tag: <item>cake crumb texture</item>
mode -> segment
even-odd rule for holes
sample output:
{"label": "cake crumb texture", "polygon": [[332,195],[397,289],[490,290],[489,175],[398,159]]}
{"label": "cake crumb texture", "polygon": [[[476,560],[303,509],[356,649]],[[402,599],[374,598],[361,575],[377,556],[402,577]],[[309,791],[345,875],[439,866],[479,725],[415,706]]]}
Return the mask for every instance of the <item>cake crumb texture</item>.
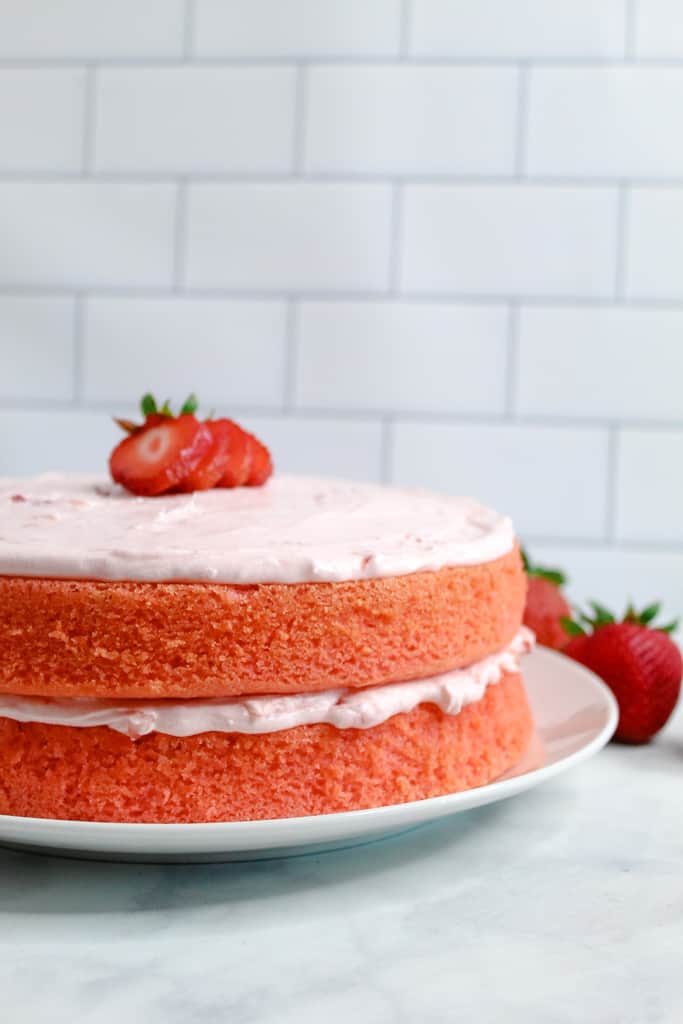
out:
{"label": "cake crumb texture", "polygon": [[185,823],[285,818],[369,808],[427,798],[485,785],[519,762],[532,739],[533,721],[520,674],[507,673],[501,682],[488,688],[482,700],[449,717],[433,705],[422,705],[368,730],[339,730],[326,724],[302,726],[280,732],[256,736],[212,732],[182,739],[155,733],[135,742],[105,727],[80,728],[17,722],[0,717],[0,814],[45,818],[117,822]]}
{"label": "cake crumb texture", "polygon": [[0,576],[0,692],[59,698],[200,698],[262,693],[312,692],[342,686],[361,687],[423,677],[469,665],[505,647],[517,633],[522,617],[527,586],[518,548],[491,562],[394,577],[335,583],[267,584],[243,585],[192,583],[109,582]]}

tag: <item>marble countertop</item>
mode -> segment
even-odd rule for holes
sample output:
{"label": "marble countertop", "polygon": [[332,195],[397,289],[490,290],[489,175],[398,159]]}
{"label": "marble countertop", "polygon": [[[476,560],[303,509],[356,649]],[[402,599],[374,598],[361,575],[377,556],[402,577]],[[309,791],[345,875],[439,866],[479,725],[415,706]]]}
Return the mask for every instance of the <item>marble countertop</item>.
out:
{"label": "marble countertop", "polygon": [[500,1024],[681,1024],[683,1015],[683,709],[657,742],[645,748],[609,747],[591,761],[529,793],[390,840],[343,852],[285,860],[202,866],[137,866],[63,860],[0,850],[0,1018],[10,1024],[138,1024],[320,1024],[425,1024],[460,1021]]}

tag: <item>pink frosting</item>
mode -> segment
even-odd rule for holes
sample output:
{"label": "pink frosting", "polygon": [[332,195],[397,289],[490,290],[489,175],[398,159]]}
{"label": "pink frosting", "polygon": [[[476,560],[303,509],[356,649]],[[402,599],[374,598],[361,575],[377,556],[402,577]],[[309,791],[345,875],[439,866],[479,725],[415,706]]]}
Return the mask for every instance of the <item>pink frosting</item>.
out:
{"label": "pink frosting", "polygon": [[175,580],[239,583],[338,581],[393,576],[450,566],[485,563],[510,552],[515,540],[510,520],[468,498],[437,495],[429,492],[334,480],[277,475],[262,488],[223,489],[150,499],[134,497],[103,478],[48,473],[40,477],[0,479],[0,574],[110,580],[170,581]]}
{"label": "pink frosting", "polygon": [[215,731],[259,734],[270,733],[309,724],[326,723],[341,729],[351,728],[364,729],[371,728],[402,712],[408,712],[421,704],[435,704],[447,715],[456,715],[464,707],[481,699],[489,685],[499,682],[504,673],[518,671],[520,656],[529,651],[534,643],[533,632],[524,626],[506,649],[465,668],[419,680],[355,690],[342,688],[316,693],[186,701],[150,701],[46,700],[0,694],[0,716],[22,722],[36,722],[74,727],[105,726],[136,740],[155,731],[180,737]]}

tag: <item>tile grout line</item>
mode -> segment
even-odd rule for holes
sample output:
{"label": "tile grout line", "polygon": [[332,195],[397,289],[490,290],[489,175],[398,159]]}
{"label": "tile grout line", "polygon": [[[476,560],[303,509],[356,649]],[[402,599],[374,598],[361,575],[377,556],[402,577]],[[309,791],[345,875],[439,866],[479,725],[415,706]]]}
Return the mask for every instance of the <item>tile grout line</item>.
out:
{"label": "tile grout line", "polygon": [[288,412],[294,411],[296,406],[296,376],[298,361],[298,334],[299,306],[297,300],[288,300],[285,317],[285,364],[284,397],[283,411]]}
{"label": "tile grout line", "polygon": [[[412,173],[393,178],[386,173],[337,171],[325,172],[304,171],[300,173],[279,170],[265,171],[204,171],[195,168],[192,173],[194,183],[249,187],[254,185],[286,183],[296,180],[303,184],[325,184],[342,186],[383,185],[390,187],[392,180],[399,180],[404,185],[462,188],[480,187],[489,188],[507,187],[516,185],[521,189],[546,188],[588,190],[614,192],[625,182],[622,176],[597,177],[593,176],[530,174],[520,175],[514,171],[497,174],[485,173]],[[178,172],[174,167],[166,171],[134,170],[93,172],[93,177],[101,183],[125,186],[139,184],[165,185],[176,181]],[[27,183],[53,184],[78,181],[81,171],[37,171],[28,168],[24,170],[0,171],[0,183],[16,184]],[[683,190],[683,174],[672,177],[630,177],[629,184],[631,188]],[[305,137],[305,124],[300,134]],[[301,150],[305,141],[302,137]]]}
{"label": "tile grout line", "polygon": [[[521,307],[546,308],[562,311],[567,310],[636,309],[647,312],[666,311],[683,314],[683,297],[667,299],[629,295],[623,302],[616,302],[613,294],[597,296],[552,294],[540,295],[481,292],[416,291],[404,288],[396,295],[388,293],[386,288],[375,288],[362,290],[340,289],[243,288],[189,286],[183,289],[184,298],[196,301],[217,300],[280,302],[292,300],[331,303],[353,302],[387,304],[391,303],[406,304],[500,307],[508,308],[511,302]],[[151,298],[163,299],[173,297],[173,286],[131,285],[98,285],[88,288],[88,297],[128,300]],[[43,282],[21,284],[0,282],[0,296],[48,297],[73,296],[75,287],[65,284],[50,284]],[[184,183],[176,179],[176,185]]]}
{"label": "tile grout line", "polygon": [[[97,80],[97,69],[92,65],[85,69],[83,124],[83,133],[80,176],[92,176],[95,153],[95,131]],[[25,180],[27,176],[20,176]]]}

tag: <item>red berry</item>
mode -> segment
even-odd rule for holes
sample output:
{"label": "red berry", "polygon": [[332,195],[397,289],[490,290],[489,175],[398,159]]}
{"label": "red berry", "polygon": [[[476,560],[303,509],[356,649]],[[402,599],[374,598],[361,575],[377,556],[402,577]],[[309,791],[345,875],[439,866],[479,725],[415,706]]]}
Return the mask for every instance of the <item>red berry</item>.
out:
{"label": "red berry", "polygon": [[592,634],[573,636],[564,652],[593,671],[603,679],[613,692],[618,702],[620,714],[615,738],[634,744],[646,742],[664,726],[675,708],[680,692],[683,663],[679,649],[666,632],[643,625],[636,621],[599,623]]}
{"label": "red berry", "polygon": [[229,435],[229,455],[228,464],[217,486],[230,488],[244,485],[253,486],[263,485],[273,472],[272,460],[268,449],[253,435],[247,432],[233,421],[225,419],[217,422],[224,424],[224,428]]}
{"label": "red berry", "polygon": [[149,416],[149,422],[125,438],[113,451],[110,458],[110,469],[112,478],[134,494],[142,496],[153,496],[162,494],[176,487],[184,481],[187,476],[196,470],[212,443],[212,434],[205,424],[201,424],[192,414],[185,414],[176,418],[156,415]]}
{"label": "red berry", "polygon": [[571,609],[560,588],[567,582],[563,571],[534,565],[530,561],[527,553],[523,548],[521,554],[528,581],[526,605],[523,623],[533,630],[539,643],[545,646],[559,650],[564,649],[569,638],[562,624],[562,619],[571,617]]}
{"label": "red berry", "polygon": [[129,436],[117,446],[110,456],[110,468],[113,479],[135,494],[149,496],[167,493],[186,493],[218,487],[258,486],[264,483],[272,473],[273,467],[269,451],[259,440],[229,419],[209,420],[201,424],[194,416],[198,404],[195,394],[190,395],[182,407],[180,416],[174,417],[169,400],[159,408],[153,395],[148,393],[142,398],[141,409],[146,421],[140,426],[128,419],[114,419]]}
{"label": "red berry", "polygon": [[248,434],[236,423],[228,418],[218,421],[223,425],[228,441],[228,459],[223,473],[216,486],[227,488],[242,486],[247,482],[251,461],[251,451],[248,441]]}
{"label": "red berry", "polygon": [[196,469],[191,472],[177,487],[178,492],[191,492],[199,490],[207,490],[217,486],[228,468],[231,452],[230,447],[232,434],[229,428],[229,421],[225,420],[206,421],[205,425],[211,433],[211,444]]}
{"label": "red berry", "polygon": [[539,644],[561,651],[567,644],[569,638],[562,625],[561,620],[571,616],[571,609],[557,584],[541,576],[529,575],[526,603],[523,623],[533,630]]}
{"label": "red berry", "polygon": [[174,417],[165,414],[157,413],[150,413],[145,416],[145,421],[143,426],[148,427],[157,426]]}
{"label": "red berry", "polygon": [[273,470],[272,458],[268,449],[253,434],[247,434],[251,455],[249,472],[246,482],[247,486],[259,486],[265,483],[272,474]]}

